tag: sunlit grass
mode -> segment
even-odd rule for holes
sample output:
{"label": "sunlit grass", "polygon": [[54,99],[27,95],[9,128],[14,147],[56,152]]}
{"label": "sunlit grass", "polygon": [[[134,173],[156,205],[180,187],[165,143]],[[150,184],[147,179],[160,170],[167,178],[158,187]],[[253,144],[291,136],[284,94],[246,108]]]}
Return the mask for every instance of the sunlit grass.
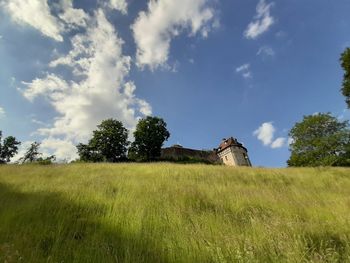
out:
{"label": "sunlit grass", "polygon": [[77,164],[73,165],[41,166],[36,165],[18,166],[0,166],[0,262],[231,262],[350,262],[350,170],[337,168],[301,169],[268,169],[232,168],[221,166],[158,164]]}

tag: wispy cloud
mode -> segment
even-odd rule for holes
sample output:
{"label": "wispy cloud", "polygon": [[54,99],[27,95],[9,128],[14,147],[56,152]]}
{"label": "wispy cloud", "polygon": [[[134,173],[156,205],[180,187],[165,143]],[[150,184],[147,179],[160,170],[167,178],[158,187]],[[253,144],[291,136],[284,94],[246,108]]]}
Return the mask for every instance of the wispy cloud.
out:
{"label": "wispy cloud", "polygon": [[257,13],[252,22],[250,22],[245,32],[244,31],[244,36],[248,39],[255,39],[262,34],[268,31],[270,27],[274,24],[275,20],[271,15],[270,10],[274,3],[271,3],[267,4],[265,0],[260,0],[256,8]]}
{"label": "wispy cloud", "polygon": [[147,12],[141,11],[138,16],[132,27],[134,37],[137,47],[137,51],[136,60],[139,67],[149,66],[150,69],[153,70],[159,67],[165,67],[168,60],[170,47],[172,38],[178,35],[186,29],[190,29],[190,36],[194,36],[199,32],[203,37],[207,37],[212,28],[218,25],[213,9],[208,6],[209,0],[176,0],[163,0],[153,1],[149,1]]}
{"label": "wispy cloud", "polygon": [[6,115],[5,111],[1,106],[0,108],[0,119],[5,117]]}
{"label": "wispy cloud", "polygon": [[244,64],[236,68],[236,73],[241,74],[243,78],[247,79],[252,78],[252,73],[250,69],[250,65],[251,64],[248,63]]}
{"label": "wispy cloud", "polygon": [[276,129],[273,124],[272,122],[264,122],[258,129],[253,132],[253,136],[254,136],[263,143],[264,146],[267,146],[273,149],[281,148],[287,146],[287,138],[283,137],[274,138],[275,136]]}
{"label": "wispy cloud", "polygon": [[259,49],[257,53],[258,56],[274,56],[275,54],[275,52],[271,47],[267,46],[263,46],[260,48]]}

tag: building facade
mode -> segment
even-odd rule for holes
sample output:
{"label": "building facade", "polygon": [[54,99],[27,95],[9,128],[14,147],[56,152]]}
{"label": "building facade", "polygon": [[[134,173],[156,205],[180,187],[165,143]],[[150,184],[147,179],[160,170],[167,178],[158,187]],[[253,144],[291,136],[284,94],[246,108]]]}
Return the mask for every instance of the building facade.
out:
{"label": "building facade", "polygon": [[215,150],[222,163],[229,166],[251,166],[251,163],[249,158],[247,149],[240,143],[234,138],[232,137],[228,139],[223,139],[218,148],[216,149]]}

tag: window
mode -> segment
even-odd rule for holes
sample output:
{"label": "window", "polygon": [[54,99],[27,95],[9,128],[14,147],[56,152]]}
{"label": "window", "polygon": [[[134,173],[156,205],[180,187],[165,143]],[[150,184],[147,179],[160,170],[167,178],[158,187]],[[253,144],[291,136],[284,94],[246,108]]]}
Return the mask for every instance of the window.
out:
{"label": "window", "polygon": [[225,157],[226,161],[228,161],[228,157],[226,155]]}

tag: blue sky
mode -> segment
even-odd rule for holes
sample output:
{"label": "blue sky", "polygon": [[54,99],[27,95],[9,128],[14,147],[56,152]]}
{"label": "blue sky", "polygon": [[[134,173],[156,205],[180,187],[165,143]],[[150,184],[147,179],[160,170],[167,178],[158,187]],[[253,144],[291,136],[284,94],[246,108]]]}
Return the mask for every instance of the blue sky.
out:
{"label": "blue sky", "polygon": [[261,0],[170,0],[146,1],[124,0],[94,1],[64,0],[3,0],[0,5],[0,129],[7,135],[13,135],[23,142],[23,148],[35,140],[42,142],[42,152],[56,154],[58,158],[70,160],[76,157],[75,144],[86,141],[97,124],[102,120],[110,117],[120,119],[131,131],[139,118],[151,114],[164,117],[172,134],[166,145],[179,143],[186,147],[201,149],[211,149],[218,146],[222,138],[234,136],[247,147],[253,165],[278,167],[285,166],[289,156],[288,145],[288,130],[305,115],[321,112],[330,112],[340,119],[349,119],[350,114],[339,91],[343,74],[339,64],[340,53],[350,44],[350,2],[346,0],[275,1]]}

